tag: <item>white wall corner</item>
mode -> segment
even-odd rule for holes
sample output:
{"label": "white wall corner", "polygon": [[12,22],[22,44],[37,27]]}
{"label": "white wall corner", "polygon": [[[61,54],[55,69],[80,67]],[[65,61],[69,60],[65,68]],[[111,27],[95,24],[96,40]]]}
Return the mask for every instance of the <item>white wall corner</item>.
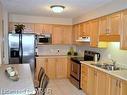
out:
{"label": "white wall corner", "polygon": [[13,14],[9,14],[9,22],[20,22],[33,23],[39,23],[52,24],[57,24],[68,25],[72,25],[72,18],[61,18],[49,17],[35,16],[21,15]]}
{"label": "white wall corner", "polygon": [[73,22],[71,23],[75,24],[79,23],[93,19],[106,15],[111,14],[111,13],[119,11],[127,8],[127,0],[116,0],[114,3],[114,1],[104,5],[101,7],[95,9],[89,12],[82,16],[77,17],[72,20]]}

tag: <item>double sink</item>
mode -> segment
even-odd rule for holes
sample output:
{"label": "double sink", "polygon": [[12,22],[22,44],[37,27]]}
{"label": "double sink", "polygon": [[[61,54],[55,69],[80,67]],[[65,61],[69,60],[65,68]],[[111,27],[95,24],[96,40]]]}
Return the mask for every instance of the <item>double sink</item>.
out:
{"label": "double sink", "polygon": [[95,64],[90,64],[92,65],[109,71],[114,71],[124,69],[120,67],[115,66],[117,65],[104,63],[102,64],[99,63]]}

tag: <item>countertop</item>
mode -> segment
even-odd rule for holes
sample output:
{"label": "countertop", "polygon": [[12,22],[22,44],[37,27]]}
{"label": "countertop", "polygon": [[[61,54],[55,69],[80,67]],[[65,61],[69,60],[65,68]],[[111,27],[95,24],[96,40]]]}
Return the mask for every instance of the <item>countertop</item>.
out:
{"label": "countertop", "polygon": [[[10,64],[12,65],[8,64],[10,65],[1,65],[0,68],[0,95],[7,95],[7,94],[11,95],[9,94],[14,95],[22,95],[31,94],[35,94],[34,83],[33,85],[33,80],[30,68],[30,65],[28,64]],[[18,72],[19,76],[19,80],[18,81],[14,81],[8,78],[6,74],[5,75],[5,70],[8,66],[12,66],[15,67],[15,68]],[[20,92],[17,92],[18,91]]]}
{"label": "countertop", "polygon": [[82,57],[80,56],[73,56],[61,55],[40,55],[36,56],[36,58],[40,58],[41,57],[45,58],[54,57],[68,57],[66,58],[75,57]]}
{"label": "countertop", "polygon": [[[96,69],[104,72],[115,77],[122,79],[122,80],[127,81],[127,69],[118,70],[114,71],[110,71],[97,67],[93,65],[90,64],[98,64],[92,61],[81,61],[81,63]],[[98,63],[100,63],[99,61]]]}

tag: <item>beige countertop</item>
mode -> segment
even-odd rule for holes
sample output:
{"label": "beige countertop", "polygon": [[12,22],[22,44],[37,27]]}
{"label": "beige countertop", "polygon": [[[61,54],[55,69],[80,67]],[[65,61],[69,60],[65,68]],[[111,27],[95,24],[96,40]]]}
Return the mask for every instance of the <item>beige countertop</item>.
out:
{"label": "beige countertop", "polygon": [[[81,63],[96,69],[104,72],[113,76],[121,79],[127,81],[127,69],[118,70],[114,71],[110,71],[97,67],[93,65],[90,64],[97,64],[95,62],[91,61],[81,61]],[[98,63],[100,63],[99,61]]]}
{"label": "beige countertop", "polygon": [[[29,94],[27,95],[35,94],[35,90],[33,80],[32,75],[29,64],[11,64],[7,65],[1,65],[0,68],[0,91],[1,89],[0,95],[24,95]],[[18,81],[14,81],[10,79],[9,78],[6,74],[5,71],[8,66],[10,66],[15,67],[15,68],[17,71],[19,75],[19,79]],[[17,92],[18,91],[20,92]]]}
{"label": "beige countertop", "polygon": [[61,55],[39,55],[35,58],[40,58],[41,57],[45,58],[54,57],[70,57],[68,58],[73,57],[82,57],[80,56],[73,56]]}

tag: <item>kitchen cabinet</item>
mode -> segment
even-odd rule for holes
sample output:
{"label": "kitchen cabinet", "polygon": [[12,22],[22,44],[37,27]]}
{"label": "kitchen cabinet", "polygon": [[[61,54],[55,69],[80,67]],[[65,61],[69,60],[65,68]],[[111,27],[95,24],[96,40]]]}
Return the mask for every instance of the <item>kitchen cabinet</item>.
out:
{"label": "kitchen cabinet", "polygon": [[99,34],[100,32],[99,36],[99,40],[102,41],[109,41],[107,42],[113,41],[111,42],[115,41],[113,42],[118,41],[120,41],[120,33],[122,28],[121,25],[121,12],[117,12],[119,13],[115,13],[108,16],[106,16],[99,18]]}
{"label": "kitchen cabinet", "polygon": [[119,83],[119,79],[116,78],[111,76],[110,89],[110,95],[120,95]]}
{"label": "kitchen cabinet", "polygon": [[83,26],[83,36],[86,36],[84,37],[89,36],[90,36],[90,28],[91,30],[90,26],[90,22],[92,21],[88,21],[84,23]]}
{"label": "kitchen cabinet", "polygon": [[54,79],[67,78],[67,76],[68,70],[67,72],[68,69],[67,68],[68,64],[67,66],[68,62],[68,59],[64,57],[48,57],[50,58],[44,57],[37,57],[36,60],[36,78],[39,72],[41,66],[42,67],[44,68],[47,75],[50,79]]}
{"label": "kitchen cabinet", "polygon": [[110,91],[109,93],[110,89],[110,77],[105,73],[90,67],[84,64],[82,64],[81,67],[81,87],[84,92],[88,95],[110,95]]}
{"label": "kitchen cabinet", "polygon": [[77,25],[73,25],[73,35],[74,33],[73,38],[73,43],[76,44],[77,42],[76,41],[80,36],[80,28],[79,24],[75,24]]}
{"label": "kitchen cabinet", "polygon": [[72,44],[72,26],[56,25],[54,27],[53,25],[53,29],[52,40],[53,38],[52,42],[53,40],[53,44]]}
{"label": "kitchen cabinet", "polygon": [[36,78],[37,78],[40,68],[43,67],[46,73],[50,79],[55,79],[55,67],[56,63],[55,65],[55,59],[53,58],[44,58],[40,57],[42,58],[36,58]]}
{"label": "kitchen cabinet", "polygon": [[127,95],[127,81],[125,81],[121,80],[120,83],[120,95]]}
{"label": "kitchen cabinet", "polygon": [[35,33],[35,24],[31,23],[23,23],[19,22],[21,23],[15,22],[9,22],[9,32],[15,31],[15,25],[18,24],[24,24],[25,26],[24,32],[22,33]]}
{"label": "kitchen cabinet", "polygon": [[125,11],[122,11],[122,25],[123,29],[121,33],[121,49],[127,50],[125,49],[127,49],[127,10],[123,10]]}
{"label": "kitchen cabinet", "polygon": [[124,81],[118,78],[114,77],[112,77],[111,80],[110,84],[111,83],[110,87],[111,85],[110,89],[111,87],[110,94],[111,95],[127,95],[127,81]]}
{"label": "kitchen cabinet", "polygon": [[99,39],[99,19],[93,19],[95,20],[91,20],[90,23],[90,45],[91,47],[102,48],[107,48],[108,47],[108,43],[106,42],[100,42]]}
{"label": "kitchen cabinet", "polygon": [[35,33],[38,34],[46,34],[44,33],[52,34],[53,29],[53,25],[49,24],[35,24]]}
{"label": "kitchen cabinet", "polygon": [[93,68],[89,67],[88,72],[88,93],[87,91],[88,95],[96,95],[96,90],[97,92],[96,88],[97,90],[96,86],[97,82],[97,74],[95,70]]}
{"label": "kitchen cabinet", "polygon": [[91,39],[90,43],[90,46],[93,47],[98,47],[99,39],[99,20],[97,19],[93,20],[92,20],[90,24],[90,32],[91,30],[90,35],[90,39],[91,37],[90,41]]}
{"label": "kitchen cabinet", "polygon": [[88,92],[88,66],[81,64],[81,84],[80,84],[83,91],[87,94]]}
{"label": "kitchen cabinet", "polygon": [[57,58],[56,61],[56,78],[67,78],[67,61],[68,63],[67,58]]}

